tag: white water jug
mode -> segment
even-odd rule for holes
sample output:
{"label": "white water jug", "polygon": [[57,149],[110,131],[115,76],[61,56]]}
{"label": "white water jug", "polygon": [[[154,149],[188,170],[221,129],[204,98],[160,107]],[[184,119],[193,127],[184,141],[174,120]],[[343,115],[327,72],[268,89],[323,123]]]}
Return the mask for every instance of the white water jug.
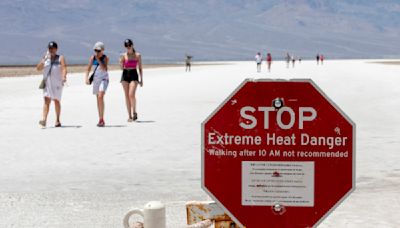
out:
{"label": "white water jug", "polygon": [[130,211],[125,215],[123,222],[125,228],[130,228],[129,220],[132,215],[139,215],[144,218],[143,219],[144,223],[144,227],[149,228],[166,228],[166,222],[165,205],[158,201],[151,201],[145,205],[143,209],[137,209],[137,208]]}

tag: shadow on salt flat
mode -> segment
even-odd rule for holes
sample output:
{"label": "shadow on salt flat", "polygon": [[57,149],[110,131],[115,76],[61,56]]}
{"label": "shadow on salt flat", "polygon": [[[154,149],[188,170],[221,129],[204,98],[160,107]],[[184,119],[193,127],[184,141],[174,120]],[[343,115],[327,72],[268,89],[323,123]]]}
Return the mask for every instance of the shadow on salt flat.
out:
{"label": "shadow on salt flat", "polygon": [[154,123],[157,121],[149,120],[145,120],[141,121],[134,121],[137,123]]}
{"label": "shadow on salt flat", "polygon": [[127,125],[105,125],[104,128],[120,128],[127,127]]}
{"label": "shadow on salt flat", "polygon": [[54,129],[61,128],[78,128],[76,129],[81,128],[83,127],[80,125],[63,125],[60,127],[53,127],[55,126],[47,127],[48,128]]}

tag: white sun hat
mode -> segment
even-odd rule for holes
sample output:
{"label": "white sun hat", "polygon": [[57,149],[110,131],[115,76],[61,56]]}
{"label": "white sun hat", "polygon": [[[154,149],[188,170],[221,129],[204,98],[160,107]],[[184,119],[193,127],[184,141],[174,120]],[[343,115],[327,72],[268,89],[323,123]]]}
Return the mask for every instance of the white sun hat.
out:
{"label": "white sun hat", "polygon": [[95,50],[104,50],[105,45],[103,44],[105,43],[98,41],[100,42],[96,42],[93,48]]}

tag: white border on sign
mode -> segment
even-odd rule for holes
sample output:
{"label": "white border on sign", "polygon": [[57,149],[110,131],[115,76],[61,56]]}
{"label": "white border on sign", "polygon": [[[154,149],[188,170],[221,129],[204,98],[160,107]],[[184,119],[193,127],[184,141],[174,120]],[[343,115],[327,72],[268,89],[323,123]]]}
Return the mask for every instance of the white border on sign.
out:
{"label": "white border on sign", "polygon": [[356,125],[343,110],[340,109],[338,105],[329,98],[315,82],[311,79],[292,79],[288,80],[282,79],[252,79],[248,78],[243,81],[212,113],[202,122],[201,127],[201,186],[204,191],[225,211],[225,213],[229,215],[238,226],[245,227],[240,222],[210,191],[206,188],[205,183],[205,177],[204,173],[205,169],[204,164],[204,152],[205,128],[205,123],[209,121],[238,91],[248,82],[280,82],[284,81],[293,82],[305,82],[309,83],[331,104],[352,126],[353,130],[352,141],[353,145],[352,150],[352,157],[353,161],[352,168],[352,188],[323,216],[318,220],[314,226],[315,227],[317,226],[343,202],[356,188],[356,178],[355,174],[356,168]]}

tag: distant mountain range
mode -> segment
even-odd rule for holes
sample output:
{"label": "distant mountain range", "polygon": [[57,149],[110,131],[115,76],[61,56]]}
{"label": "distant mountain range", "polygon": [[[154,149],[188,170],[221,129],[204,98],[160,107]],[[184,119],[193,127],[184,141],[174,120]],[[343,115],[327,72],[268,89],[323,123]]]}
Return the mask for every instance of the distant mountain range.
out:
{"label": "distant mountain range", "polygon": [[252,59],[257,51],[271,52],[275,58],[282,58],[287,51],[303,58],[311,58],[318,53],[322,53],[329,58],[393,58],[400,57],[400,0],[282,0],[167,0],[121,0],[117,1],[95,0],[70,0],[58,1],[34,0],[1,0],[0,5],[0,64],[24,64],[36,62],[45,51],[48,41],[54,40],[59,43],[60,50],[70,63],[82,63],[87,61],[92,52],[92,46],[98,39],[106,43],[106,51],[114,62],[118,59],[119,53],[124,51],[122,43],[125,38],[132,38],[138,51],[142,53],[145,62],[161,62],[182,61],[186,53],[193,55],[195,60],[239,60]]}

